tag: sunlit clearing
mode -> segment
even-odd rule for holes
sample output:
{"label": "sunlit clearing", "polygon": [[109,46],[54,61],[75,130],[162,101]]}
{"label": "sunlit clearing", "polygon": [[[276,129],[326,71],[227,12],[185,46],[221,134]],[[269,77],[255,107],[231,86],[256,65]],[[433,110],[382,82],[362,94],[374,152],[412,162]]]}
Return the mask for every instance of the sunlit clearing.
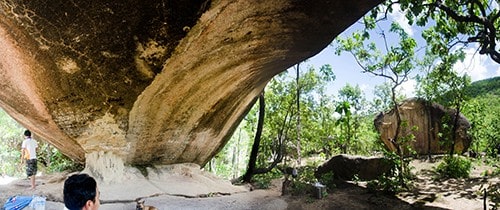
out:
{"label": "sunlit clearing", "polygon": [[17,179],[17,178],[6,176],[0,176],[0,185],[6,185]]}

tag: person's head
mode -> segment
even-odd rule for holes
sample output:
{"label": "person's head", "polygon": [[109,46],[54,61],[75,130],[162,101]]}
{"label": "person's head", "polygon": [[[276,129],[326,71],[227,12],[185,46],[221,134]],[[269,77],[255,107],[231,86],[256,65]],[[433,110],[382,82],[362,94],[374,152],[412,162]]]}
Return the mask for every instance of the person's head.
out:
{"label": "person's head", "polygon": [[72,210],[95,210],[99,209],[100,204],[99,197],[99,193],[95,179],[88,175],[83,173],[77,174],[71,176],[65,181],[64,185],[63,194],[64,198],[64,203],[67,209]]}
{"label": "person's head", "polygon": [[27,137],[31,137],[31,132],[29,130],[25,130],[24,132],[24,136]]}

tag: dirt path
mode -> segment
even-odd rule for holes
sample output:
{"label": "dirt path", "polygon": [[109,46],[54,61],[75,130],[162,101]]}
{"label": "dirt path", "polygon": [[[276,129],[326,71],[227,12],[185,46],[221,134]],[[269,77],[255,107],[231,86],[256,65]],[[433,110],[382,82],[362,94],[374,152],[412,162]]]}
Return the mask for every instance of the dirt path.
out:
{"label": "dirt path", "polygon": [[[433,178],[437,176],[433,171],[433,167],[437,166],[437,161],[432,163],[417,159],[411,162],[416,179],[413,181],[414,187],[411,191],[392,196],[381,193],[376,193],[370,192],[365,188],[366,182],[351,183],[344,184],[331,192],[323,199],[317,201],[305,196],[287,198],[288,205],[288,209],[388,209],[400,210],[413,209],[442,209],[465,210],[483,210],[483,196],[481,186],[486,186],[495,185],[500,187],[500,179],[498,176],[494,177],[485,177],[481,174],[487,170],[491,170],[499,165],[493,166],[482,165],[473,167],[470,178],[466,179],[459,179],[437,180]],[[488,209],[493,209],[489,205],[493,203],[488,199],[487,201]]]}
{"label": "dirt path", "polygon": [[[434,179],[438,175],[434,173],[433,167],[437,166],[437,163],[431,163],[420,160],[414,160],[411,165],[415,167],[416,179],[414,180],[415,188],[410,192],[402,193],[398,196],[409,202],[414,203],[417,205],[426,205],[451,209],[459,209],[482,210],[484,202],[483,197],[483,188],[494,185],[499,186],[500,180],[498,176],[494,177],[484,176],[481,174],[487,170],[491,170],[499,166],[476,165],[472,167],[470,177],[466,179]],[[487,205],[491,204],[491,202],[488,198]]]}

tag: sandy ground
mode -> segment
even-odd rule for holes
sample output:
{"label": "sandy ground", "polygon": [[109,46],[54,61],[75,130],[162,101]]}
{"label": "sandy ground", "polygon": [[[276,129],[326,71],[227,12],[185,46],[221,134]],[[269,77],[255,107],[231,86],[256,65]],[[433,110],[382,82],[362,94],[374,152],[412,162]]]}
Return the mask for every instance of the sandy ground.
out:
{"label": "sandy ground", "polygon": [[[146,205],[154,206],[160,209],[214,209],[255,209],[272,210],[287,209],[287,204],[284,198],[280,197],[281,192],[274,190],[255,190],[251,191],[247,190],[236,192],[217,192],[202,194],[194,194],[188,191],[193,188],[188,181],[174,185],[168,185],[173,188],[181,189],[176,193],[154,193],[144,197],[143,191],[149,191],[147,186],[141,186],[134,190],[127,187],[121,188],[117,186],[101,186],[101,210],[113,210],[117,209],[130,210],[136,210],[136,198],[144,198]],[[21,180],[16,180],[4,185],[0,185],[0,201],[1,207],[10,195],[35,195],[47,197],[46,209],[51,210],[62,210],[64,207],[62,201],[62,182],[51,183],[50,180],[54,178],[50,176],[40,176],[37,181],[37,189],[34,191],[29,190],[29,183],[27,179]],[[165,187],[169,184],[165,182]],[[137,187],[137,184],[131,184]],[[138,185],[145,185],[143,183]]]}
{"label": "sandy ground", "polygon": [[[483,185],[499,184],[499,177],[482,177],[481,173],[492,168],[487,166],[475,167],[469,179],[432,180],[432,167],[437,164],[416,160],[412,164],[416,173],[415,188],[409,192],[401,193],[395,196],[370,192],[363,187],[363,182],[342,184],[328,193],[323,199],[317,199],[309,194],[297,196],[281,196],[281,180],[276,180],[270,189],[250,191],[248,187],[240,186],[229,186],[228,182],[223,180],[216,180],[191,174],[183,177],[170,177],[168,181],[151,180],[111,185],[101,185],[101,209],[106,210],[122,209],[127,210],[134,210],[136,205],[135,199],[144,197],[146,205],[151,205],[161,209],[257,209],[270,210],[293,209],[396,209],[400,210],[409,209],[450,209],[479,210],[483,209],[483,200],[479,188]],[[28,190],[29,184],[28,179],[14,180],[0,179],[0,207],[11,195],[40,195],[46,197],[48,201],[45,209],[63,210],[62,195],[62,185],[67,174],[61,173],[37,177],[37,190],[33,191]]]}

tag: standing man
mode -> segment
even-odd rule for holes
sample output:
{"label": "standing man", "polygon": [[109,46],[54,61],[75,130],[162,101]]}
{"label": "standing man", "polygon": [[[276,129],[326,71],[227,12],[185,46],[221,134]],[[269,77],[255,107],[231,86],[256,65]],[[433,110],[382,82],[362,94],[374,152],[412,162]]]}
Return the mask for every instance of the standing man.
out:
{"label": "standing man", "polygon": [[29,130],[25,130],[24,135],[25,139],[22,143],[22,149],[21,153],[22,153],[21,161],[22,163],[25,159],[26,161],[26,172],[29,179],[30,177],[31,185],[31,190],[34,190],[36,186],[35,183],[35,176],[37,172],[37,165],[36,148],[38,147],[38,143],[31,137],[31,133]]}

